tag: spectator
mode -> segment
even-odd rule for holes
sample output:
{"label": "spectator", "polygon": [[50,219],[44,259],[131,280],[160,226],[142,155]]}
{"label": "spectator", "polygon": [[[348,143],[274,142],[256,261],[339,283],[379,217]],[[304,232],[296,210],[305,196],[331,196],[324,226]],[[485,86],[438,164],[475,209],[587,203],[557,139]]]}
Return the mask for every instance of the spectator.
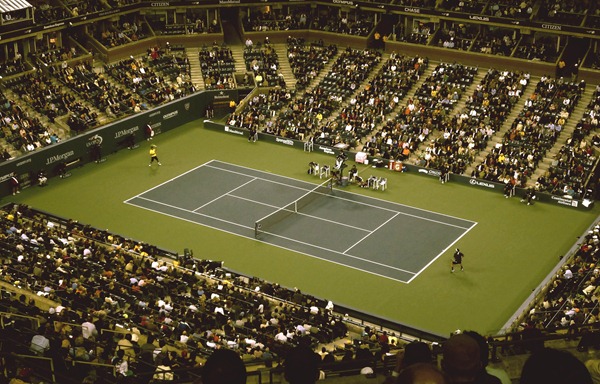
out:
{"label": "spectator", "polygon": [[319,366],[320,357],[313,351],[309,347],[300,345],[289,351],[285,358],[284,367],[284,374],[286,381],[292,384],[310,384],[314,383],[318,380],[320,375]]}
{"label": "spectator", "polygon": [[214,351],[207,360],[203,368],[202,375],[202,384],[245,384],[247,375],[246,369],[239,355],[232,350],[222,349]]}
{"label": "spectator", "polygon": [[584,364],[569,352],[556,350],[554,349],[546,348],[532,354],[527,360],[524,365],[521,373],[520,384],[535,384],[539,383],[556,384],[566,384],[571,383],[592,384],[592,379]]}

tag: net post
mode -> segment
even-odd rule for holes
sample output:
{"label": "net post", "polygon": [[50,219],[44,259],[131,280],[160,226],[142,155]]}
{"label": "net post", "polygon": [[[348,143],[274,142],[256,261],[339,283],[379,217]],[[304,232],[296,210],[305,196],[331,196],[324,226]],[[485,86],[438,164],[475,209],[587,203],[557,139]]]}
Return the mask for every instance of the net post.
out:
{"label": "net post", "polygon": [[258,238],[260,232],[261,224],[259,222],[255,222],[255,238]]}

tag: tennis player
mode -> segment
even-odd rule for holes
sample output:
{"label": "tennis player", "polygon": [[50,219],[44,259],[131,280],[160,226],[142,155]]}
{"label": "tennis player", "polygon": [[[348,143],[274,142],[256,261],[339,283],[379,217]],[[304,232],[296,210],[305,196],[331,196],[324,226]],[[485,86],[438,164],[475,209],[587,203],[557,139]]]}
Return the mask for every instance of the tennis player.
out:
{"label": "tennis player", "polygon": [[149,153],[150,157],[151,157],[149,166],[152,166],[152,163],[156,160],[159,166],[162,165],[158,158],[157,153],[157,146],[153,144],[150,147]]}
{"label": "tennis player", "polygon": [[461,269],[461,271],[465,271],[464,270],[462,263],[462,260],[464,256],[464,254],[457,248],[456,248],[451,264],[451,270],[452,274],[454,272],[454,268],[456,265],[460,265]]}

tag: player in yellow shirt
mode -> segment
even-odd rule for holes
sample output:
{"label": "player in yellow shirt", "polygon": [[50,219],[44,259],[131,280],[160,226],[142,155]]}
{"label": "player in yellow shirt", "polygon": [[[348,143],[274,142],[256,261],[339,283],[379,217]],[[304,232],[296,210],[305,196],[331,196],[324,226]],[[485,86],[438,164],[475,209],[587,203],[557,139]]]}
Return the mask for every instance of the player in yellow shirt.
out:
{"label": "player in yellow shirt", "polygon": [[150,158],[151,157],[149,166],[152,166],[152,163],[156,160],[159,166],[162,165],[158,158],[157,154],[156,145],[152,144],[149,151]]}

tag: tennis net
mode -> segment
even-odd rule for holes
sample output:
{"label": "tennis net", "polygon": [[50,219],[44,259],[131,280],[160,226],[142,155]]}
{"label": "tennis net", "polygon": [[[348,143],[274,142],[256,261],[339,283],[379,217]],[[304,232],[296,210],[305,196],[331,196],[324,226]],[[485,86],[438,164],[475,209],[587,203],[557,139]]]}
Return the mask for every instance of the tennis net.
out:
{"label": "tennis net", "polygon": [[292,202],[283,207],[280,208],[255,222],[255,237],[258,238],[261,233],[266,232],[266,230],[287,217],[298,212],[311,203],[321,197],[331,194],[333,190],[333,186],[332,179],[329,179]]}

